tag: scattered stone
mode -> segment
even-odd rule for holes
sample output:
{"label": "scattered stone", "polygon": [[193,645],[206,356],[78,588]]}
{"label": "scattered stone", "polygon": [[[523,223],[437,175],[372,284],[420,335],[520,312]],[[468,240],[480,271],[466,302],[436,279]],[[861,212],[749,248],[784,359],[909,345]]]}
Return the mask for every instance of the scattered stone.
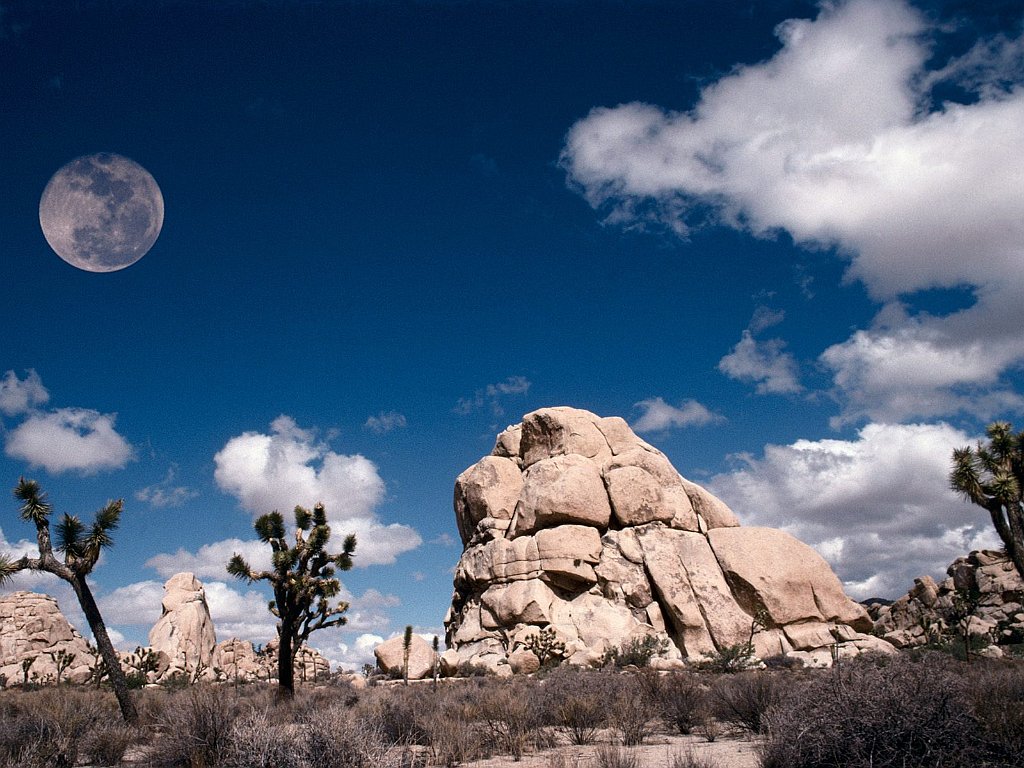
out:
{"label": "scattered stone", "polygon": [[999,647],[1024,643],[1024,614],[1020,613],[1024,599],[1024,584],[1008,557],[1000,551],[982,550],[957,559],[947,568],[947,578],[938,584],[931,576],[918,577],[907,594],[887,605],[876,602],[869,605],[868,609],[874,621],[874,632],[897,648],[909,648],[925,645],[946,629],[946,616],[952,607],[958,590],[970,592],[976,590],[980,599],[969,629],[973,636],[989,639],[990,645],[983,655],[996,656]]}

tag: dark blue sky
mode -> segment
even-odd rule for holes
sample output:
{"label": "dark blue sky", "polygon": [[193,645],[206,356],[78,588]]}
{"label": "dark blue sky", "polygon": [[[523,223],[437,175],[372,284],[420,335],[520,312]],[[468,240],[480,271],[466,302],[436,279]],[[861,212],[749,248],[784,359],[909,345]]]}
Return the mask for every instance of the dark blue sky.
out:
{"label": "dark blue sky", "polygon": [[[820,548],[855,595],[903,590],[915,574],[941,568],[967,545],[984,541],[984,522],[944,489],[949,452],[991,418],[1019,416],[1019,324],[1021,169],[1012,125],[1021,100],[1021,12],[1015,3],[942,3],[925,7],[861,0],[824,12],[805,2],[224,2],[0,2],[0,253],[6,277],[0,343],[1,397],[36,392],[26,405],[0,408],[5,448],[0,474],[12,488],[21,473],[40,479],[59,511],[89,514],[109,497],[126,497],[124,525],[95,579],[127,644],[144,641],[165,575],[188,566],[208,583],[219,633],[270,637],[256,597],[214,573],[231,539],[251,540],[251,520],[283,490],[337,498],[336,521],[359,529],[364,564],[344,579],[353,596],[353,628],[323,640],[332,659],[356,662],[372,641],[410,624],[438,633],[459,551],[450,502],[455,475],[491,449],[494,433],[536,407],[565,404],[625,417],[687,476],[720,492],[746,523],[784,526]],[[165,227],[150,254],[124,271],[95,275],[72,268],[51,252],[38,227],[38,199],[51,174],[74,157],[101,151],[123,154],[150,170],[165,195]],[[0,508],[0,528],[9,548],[28,535],[12,502]],[[257,464],[260,449],[277,457],[276,470]],[[58,586],[38,580],[19,584],[56,593]]]}

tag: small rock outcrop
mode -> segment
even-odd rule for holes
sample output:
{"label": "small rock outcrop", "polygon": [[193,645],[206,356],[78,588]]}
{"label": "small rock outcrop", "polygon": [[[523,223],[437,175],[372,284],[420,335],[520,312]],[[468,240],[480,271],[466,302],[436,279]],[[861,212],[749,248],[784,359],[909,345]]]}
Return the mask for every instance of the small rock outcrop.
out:
{"label": "small rock outcrop", "polygon": [[[875,604],[868,607],[875,620],[875,633],[899,648],[921,646],[935,638],[935,633],[945,628],[958,592],[977,595],[977,607],[968,627],[972,635],[988,639],[993,647],[1024,643],[1024,582],[1005,553],[989,550],[980,550],[955,560],[947,569],[947,578],[938,583],[930,576],[919,577],[907,594],[888,605]],[[1001,651],[992,650],[989,655],[1001,655]]]}
{"label": "small rock outcrop", "polygon": [[28,672],[29,682],[49,683],[57,681],[57,654],[73,654],[74,658],[64,672],[62,679],[77,683],[85,682],[89,678],[94,658],[81,635],[70,625],[60,610],[56,599],[47,595],[23,591],[0,595],[0,673],[9,685],[22,681],[24,677],[23,662],[32,659]]}
{"label": "small rock outcrop", "polygon": [[[212,656],[212,669],[215,679],[225,681],[250,682],[260,680],[268,681],[276,679],[278,674],[278,663],[277,654],[278,642],[275,638],[258,652],[250,641],[232,638],[216,644]],[[293,662],[293,666],[296,682],[315,682],[325,680],[330,676],[330,662],[314,648],[304,645],[300,650]]]}
{"label": "small rock outcrop", "polygon": [[[437,657],[430,643],[415,633],[411,638],[408,661],[408,678],[416,680],[432,677]],[[396,636],[375,647],[374,652],[378,666],[385,673],[395,675],[404,675],[405,665],[404,636]]]}
{"label": "small rock outcrop", "polygon": [[166,676],[180,673],[193,674],[199,664],[207,670],[212,668],[214,648],[216,644],[215,631],[202,583],[190,572],[174,574],[165,584],[161,617],[149,632],[149,647],[156,651],[166,654],[169,665]]}
{"label": "small rock outcrop", "polygon": [[216,644],[213,651],[211,666],[224,679],[229,681],[248,682],[269,678],[268,669],[263,657],[257,654],[253,644],[249,641],[232,638]]}
{"label": "small rock outcrop", "polygon": [[865,609],[847,597],[827,563],[811,548],[780,530],[741,527],[730,508],[699,485],[682,478],[662,453],[636,436],[621,417],[602,418],[583,410],[562,407],[537,410],[499,434],[492,452],[458,476],[454,496],[455,515],[464,550],[455,571],[453,601],[445,620],[447,645],[465,662],[506,674],[530,635],[550,626],[565,646],[565,659],[574,664],[597,664],[606,651],[649,636],[668,641],[666,660],[706,658],[751,637],[758,656],[786,654],[814,664],[830,664],[832,644],[847,656],[869,649],[891,651],[890,645],[868,634],[873,624]]}

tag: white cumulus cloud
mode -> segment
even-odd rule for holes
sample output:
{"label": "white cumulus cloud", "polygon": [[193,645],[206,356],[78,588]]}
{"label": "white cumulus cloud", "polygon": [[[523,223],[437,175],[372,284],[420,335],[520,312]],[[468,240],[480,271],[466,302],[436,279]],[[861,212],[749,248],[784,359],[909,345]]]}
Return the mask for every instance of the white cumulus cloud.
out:
{"label": "white cumulus cloud", "polygon": [[[826,351],[821,360],[835,375],[835,392],[847,421],[880,415],[900,419],[965,411],[983,415],[995,401],[1007,401],[1003,375],[1024,359],[1018,299],[1024,284],[1024,198],[1019,189],[1024,173],[1024,38],[982,41],[968,53],[938,69],[928,70],[935,30],[920,12],[900,0],[850,0],[823,4],[817,19],[791,19],[777,28],[781,49],[767,61],[741,66],[704,88],[694,107],[681,113],[642,103],[597,108],[569,130],[561,160],[571,183],[614,222],[633,227],[657,220],[682,234],[710,219],[764,237],[784,229],[799,245],[834,249],[850,260],[846,278],[861,281],[874,298],[887,304],[875,326]],[[950,318],[908,313],[897,323],[891,306],[923,289],[965,287],[972,291],[976,303]],[[915,397],[899,398],[899,390],[885,384],[907,351],[917,356]],[[968,103],[931,104],[931,88],[941,81],[956,81],[976,94]],[[766,356],[753,338],[742,340],[731,361],[737,371]],[[986,363],[976,360],[979,348],[990,352]]]}
{"label": "white cumulus cloud", "polygon": [[[343,455],[332,451],[327,443],[318,438],[315,430],[301,429],[290,417],[282,415],[272,422],[269,434],[246,432],[229,440],[215,456],[215,479],[219,487],[237,498],[244,509],[257,516],[276,509],[289,521],[296,504],[309,508],[320,501],[324,504],[332,530],[339,542],[343,536],[353,533],[357,536],[355,563],[360,566],[393,563],[398,555],[418,547],[422,542],[420,535],[410,526],[395,523],[385,524],[378,519],[375,510],[385,497],[385,485],[373,462],[361,455]],[[212,548],[208,554],[220,556],[224,547],[222,543],[207,545]],[[205,563],[207,558],[201,549],[197,556]],[[167,567],[161,562],[153,567]],[[251,548],[255,541],[245,544]]]}
{"label": "white cumulus cloud", "polygon": [[98,598],[98,603],[106,623],[117,625],[141,625],[149,627],[156,623],[161,615],[164,592],[163,585],[156,581],[148,580],[133,583],[120,587]]}
{"label": "white cumulus cloud", "polygon": [[636,432],[660,432],[672,429],[694,426],[704,426],[724,418],[715,414],[702,404],[692,399],[682,401],[678,407],[668,404],[660,397],[646,399],[635,404],[634,408],[640,409],[643,413],[631,425]]}
{"label": "white cumulus cloud", "polygon": [[248,431],[232,439],[215,456],[215,480],[221,489],[237,498],[245,509],[257,515],[277,509],[287,516],[296,505],[311,507],[318,502],[324,503],[329,517],[334,520],[368,517],[384,497],[385,487],[374,463],[360,455],[342,455],[331,451],[325,443],[317,439],[315,431],[300,429],[290,417],[282,415],[272,422],[269,434]]}
{"label": "white cumulus cloud", "polygon": [[255,570],[265,570],[271,567],[269,545],[257,540],[244,540],[236,538],[231,538],[201,546],[194,554],[180,547],[175,553],[163,553],[152,556],[145,563],[146,567],[154,568],[161,577],[166,578],[180,572],[191,572],[201,579],[223,579],[226,575],[226,564],[234,554],[241,554]]}
{"label": "white cumulus cloud", "polygon": [[115,414],[102,414],[94,410],[78,408],[62,408],[46,413],[34,413],[8,433],[4,450],[9,457],[25,460],[32,466],[38,466],[53,474],[71,471],[86,475],[101,471],[123,468],[134,455],[133,447],[114,428],[116,418]]}
{"label": "white cumulus cloud", "polygon": [[972,443],[972,437],[953,427],[943,423],[901,425],[867,424],[854,440],[798,440],[790,445],[766,445],[762,458],[742,457],[739,469],[713,477],[708,487],[728,503],[744,523],[781,528],[815,547],[829,561],[854,597],[886,596],[895,597],[909,589],[914,578],[927,573],[942,579],[949,563],[971,549],[998,544],[986,512],[967,503],[949,488],[948,476],[953,449]]}

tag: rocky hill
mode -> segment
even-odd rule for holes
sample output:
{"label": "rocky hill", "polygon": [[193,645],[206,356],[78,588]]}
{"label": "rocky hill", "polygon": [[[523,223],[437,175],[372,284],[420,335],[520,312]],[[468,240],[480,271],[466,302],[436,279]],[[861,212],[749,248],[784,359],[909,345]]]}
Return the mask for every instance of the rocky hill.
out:
{"label": "rocky hill", "polygon": [[464,548],[455,573],[452,602],[446,618],[446,666],[469,661],[504,674],[532,635],[550,627],[565,646],[565,658],[573,664],[595,664],[606,651],[649,636],[668,644],[659,666],[675,666],[683,659],[708,658],[752,637],[758,657],[786,654],[813,664],[830,664],[833,645],[845,656],[870,649],[891,652],[892,646],[868,634],[874,624],[864,608],[847,597],[829,566],[814,550],[780,530],[741,527],[732,510],[706,490],[682,477],[660,451],[638,438],[621,417],[602,418],[583,410],[562,407],[537,410],[498,435],[493,451],[457,477],[454,498],[455,516]]}
{"label": "rocky hill", "polygon": [[1024,583],[1004,552],[981,550],[955,560],[947,569],[947,578],[938,583],[930,576],[919,577],[907,594],[889,605],[873,604],[868,607],[875,620],[875,633],[900,648],[920,646],[934,640],[938,632],[945,628],[958,595],[967,596],[977,603],[968,629],[972,635],[990,641],[985,655],[1000,656],[1003,647],[1024,643]]}

